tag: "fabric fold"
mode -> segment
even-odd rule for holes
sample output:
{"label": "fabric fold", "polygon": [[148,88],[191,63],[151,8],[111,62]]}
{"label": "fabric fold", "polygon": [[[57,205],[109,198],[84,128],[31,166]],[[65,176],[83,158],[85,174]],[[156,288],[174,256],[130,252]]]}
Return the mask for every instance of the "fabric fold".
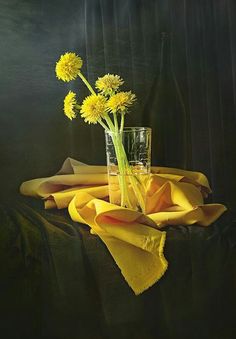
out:
{"label": "fabric fold", "polygon": [[67,208],[73,221],[83,223],[89,226],[92,234],[96,234],[104,243],[120,269],[122,274],[134,293],[138,295],[151,286],[162,277],[167,268],[168,264],[164,256],[164,248],[166,233],[160,229],[167,225],[186,225],[197,224],[203,226],[208,226],[218,218],[226,209],[225,205],[217,204],[204,204],[204,199],[212,191],[205,175],[199,172],[195,172],[178,169],[161,167],[152,167],[152,172],[146,186],[146,215],[136,211],[114,205],[108,202],[109,193],[107,171],[106,166],[90,166],[68,157],[56,175],[47,178],[35,179],[22,183],[20,190],[22,194],[44,199],[46,208]]}
{"label": "fabric fold", "polygon": [[77,193],[73,199],[69,206],[69,212],[72,220],[79,222],[85,222],[90,226],[94,233],[98,235],[104,243],[113,257],[120,270],[125,279],[136,295],[138,295],[158,281],[167,269],[168,264],[164,256],[163,251],[165,241],[166,233],[156,229],[156,224],[149,218],[138,212],[120,207],[92,197],[86,193]]}

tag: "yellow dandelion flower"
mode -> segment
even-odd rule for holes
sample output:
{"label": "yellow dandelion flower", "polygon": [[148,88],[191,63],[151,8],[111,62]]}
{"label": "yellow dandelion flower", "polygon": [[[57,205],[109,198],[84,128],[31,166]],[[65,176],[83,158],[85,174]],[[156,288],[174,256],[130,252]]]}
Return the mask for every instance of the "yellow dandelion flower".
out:
{"label": "yellow dandelion flower", "polygon": [[69,52],[66,53],[60,57],[60,60],[56,63],[56,67],[55,69],[57,78],[62,80],[66,82],[76,79],[76,78],[80,72],[83,62],[81,58],[74,53],[68,53]]}
{"label": "yellow dandelion flower", "polygon": [[128,92],[120,92],[116,94],[111,97],[110,98],[107,103],[107,108],[110,112],[114,113],[118,112],[125,113],[129,107],[133,104],[136,99],[136,96],[130,91]]}
{"label": "yellow dandelion flower", "polygon": [[91,94],[91,95],[85,98],[81,106],[81,115],[85,120],[85,122],[95,124],[106,115],[106,99],[104,96]]}
{"label": "yellow dandelion flower", "polygon": [[64,100],[64,114],[71,120],[76,117],[75,109],[76,101],[76,94],[74,92],[70,91],[69,92],[66,96]]}
{"label": "yellow dandelion flower", "polygon": [[121,76],[110,74],[108,74],[104,76],[99,78],[98,79],[96,82],[96,87],[101,93],[106,95],[110,95],[114,92],[118,90],[118,89],[124,82],[122,78],[119,77]]}

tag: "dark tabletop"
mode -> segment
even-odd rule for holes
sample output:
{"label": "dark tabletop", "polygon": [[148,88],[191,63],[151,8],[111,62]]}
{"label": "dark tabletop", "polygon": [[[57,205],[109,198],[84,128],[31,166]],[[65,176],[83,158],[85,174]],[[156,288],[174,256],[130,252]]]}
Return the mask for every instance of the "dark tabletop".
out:
{"label": "dark tabletop", "polygon": [[44,210],[42,201],[21,197],[16,199],[1,205],[0,216],[0,285],[0,322],[2,338],[22,338],[99,339],[112,338],[147,339],[151,338],[164,339],[181,338],[232,339],[236,337],[235,313],[236,301],[236,221],[230,212],[226,212],[216,223],[207,228],[196,226],[166,226],[167,236],[165,255],[169,263],[169,268],[161,280],[140,296],[135,296],[123,277],[105,246],[98,237],[90,234],[88,226],[72,222],[66,210]]}

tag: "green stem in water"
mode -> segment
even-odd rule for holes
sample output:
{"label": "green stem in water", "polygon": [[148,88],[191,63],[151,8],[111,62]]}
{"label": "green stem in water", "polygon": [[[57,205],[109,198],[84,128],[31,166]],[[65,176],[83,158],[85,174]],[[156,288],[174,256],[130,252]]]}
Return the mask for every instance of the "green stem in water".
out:
{"label": "green stem in water", "polygon": [[127,175],[127,172],[125,163],[126,163],[125,159],[126,155],[122,152],[122,142],[121,137],[118,133],[114,133],[112,137],[117,159],[119,172],[118,175],[120,187],[121,197],[121,206],[127,207],[132,209],[132,205],[129,198],[129,191],[126,179]]}
{"label": "green stem in water", "polygon": [[116,130],[110,118],[107,116],[105,119],[111,131],[111,135],[117,159],[118,169],[118,178],[120,187],[121,199],[121,206],[129,208],[133,208],[132,204],[130,200],[130,194],[128,185],[128,181],[129,181],[133,190],[133,193],[136,197],[139,205],[142,211],[145,212],[145,202],[141,191],[142,185],[141,181],[140,181],[135,173],[133,173],[132,168],[129,164],[127,157],[122,140],[122,132]]}
{"label": "green stem in water", "polygon": [[117,159],[119,173],[118,178],[120,187],[121,195],[121,205],[129,208],[133,208],[129,200],[128,191],[125,174],[126,173],[124,165],[124,160],[121,153],[122,147],[121,149],[122,144],[122,140],[120,145],[119,143],[119,139],[120,137],[117,129],[116,131],[113,123],[108,114],[104,117],[104,118],[111,132],[112,132],[111,135]]}
{"label": "green stem in water", "polygon": [[129,164],[124,147],[123,143],[121,143],[121,151],[124,155],[125,163],[126,175],[128,175],[132,187],[135,194],[140,207],[143,213],[145,213],[145,200],[144,200],[142,192],[140,190],[140,186],[143,186],[141,181],[138,178],[137,174],[133,173],[132,168]]}
{"label": "green stem in water", "polygon": [[[130,199],[130,194],[128,184],[128,180],[132,187],[134,193],[137,199],[139,205],[143,213],[145,213],[145,203],[140,187],[142,184],[135,173],[134,174],[131,167],[129,164],[127,157],[122,140],[122,134],[124,126],[124,113],[122,113],[121,118],[120,131],[118,128],[118,124],[117,117],[116,113],[113,113],[114,119],[114,125],[108,114],[104,118],[111,132],[111,135],[117,159],[118,169],[118,177],[120,189],[121,197],[121,206],[132,209],[133,208],[132,203]],[[101,121],[98,122],[108,131],[108,127]]]}
{"label": "green stem in water", "polygon": [[78,74],[81,79],[87,87],[92,94],[95,95],[96,95],[96,94],[92,87],[87,80],[80,71],[79,74]]}

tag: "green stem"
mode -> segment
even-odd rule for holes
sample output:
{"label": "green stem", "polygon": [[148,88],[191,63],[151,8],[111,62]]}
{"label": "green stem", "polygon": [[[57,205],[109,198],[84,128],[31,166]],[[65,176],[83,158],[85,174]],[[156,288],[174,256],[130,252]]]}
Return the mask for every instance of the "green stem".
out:
{"label": "green stem", "polygon": [[113,113],[114,120],[115,130],[118,131],[118,125],[117,114],[115,113]]}
{"label": "green stem", "polygon": [[87,80],[80,71],[79,74],[78,74],[81,79],[87,87],[92,94],[96,95],[96,94],[92,87]]}
{"label": "green stem", "polygon": [[124,127],[124,117],[125,113],[121,113],[121,119],[120,128],[120,132],[122,132]]}
{"label": "green stem", "polygon": [[130,182],[132,187],[135,194],[140,207],[143,213],[145,213],[145,201],[139,187],[141,185],[142,187],[142,182],[138,179],[137,174],[133,173],[131,166],[129,164],[124,147],[123,142],[121,145],[121,150],[124,155],[125,163],[126,173],[129,177]]}
{"label": "green stem", "polygon": [[109,131],[109,129],[106,125],[105,123],[104,123],[100,120],[98,121],[101,126],[106,130]]}
{"label": "green stem", "polygon": [[111,132],[112,132],[111,135],[117,159],[118,167],[120,174],[118,177],[121,195],[121,205],[123,206],[128,205],[125,207],[132,208],[131,204],[128,198],[128,193],[125,175],[124,162],[122,158],[120,150],[121,150],[121,148],[118,142],[118,140],[119,136],[118,131],[115,131],[115,127],[107,113],[107,115],[104,118]]}
{"label": "green stem", "polygon": [[130,201],[129,196],[128,188],[126,178],[127,173],[126,168],[126,162],[125,155],[122,151],[122,141],[120,135],[116,132],[113,136],[113,142],[115,149],[118,164],[118,168],[119,172],[118,175],[120,187],[121,197],[121,206],[127,207],[128,208],[132,208],[132,205]]}
{"label": "green stem", "polygon": [[[143,213],[145,213],[145,203],[140,186],[142,186],[142,182],[140,181],[135,173],[134,174],[131,167],[129,164],[127,157],[122,140],[122,133],[124,126],[124,113],[122,113],[120,130],[118,130],[118,124],[117,117],[118,116],[114,115],[114,124],[108,115],[104,118],[111,132],[111,135],[116,155],[118,167],[118,177],[120,189],[121,197],[121,206],[129,208],[133,208],[132,204],[130,200],[130,196],[128,184],[128,179],[130,183],[139,205]],[[104,124],[106,127],[108,129],[106,125]]]}
{"label": "green stem", "polygon": [[106,120],[106,121],[110,129],[110,130],[114,132],[115,128],[113,123],[108,114],[103,118]]}

